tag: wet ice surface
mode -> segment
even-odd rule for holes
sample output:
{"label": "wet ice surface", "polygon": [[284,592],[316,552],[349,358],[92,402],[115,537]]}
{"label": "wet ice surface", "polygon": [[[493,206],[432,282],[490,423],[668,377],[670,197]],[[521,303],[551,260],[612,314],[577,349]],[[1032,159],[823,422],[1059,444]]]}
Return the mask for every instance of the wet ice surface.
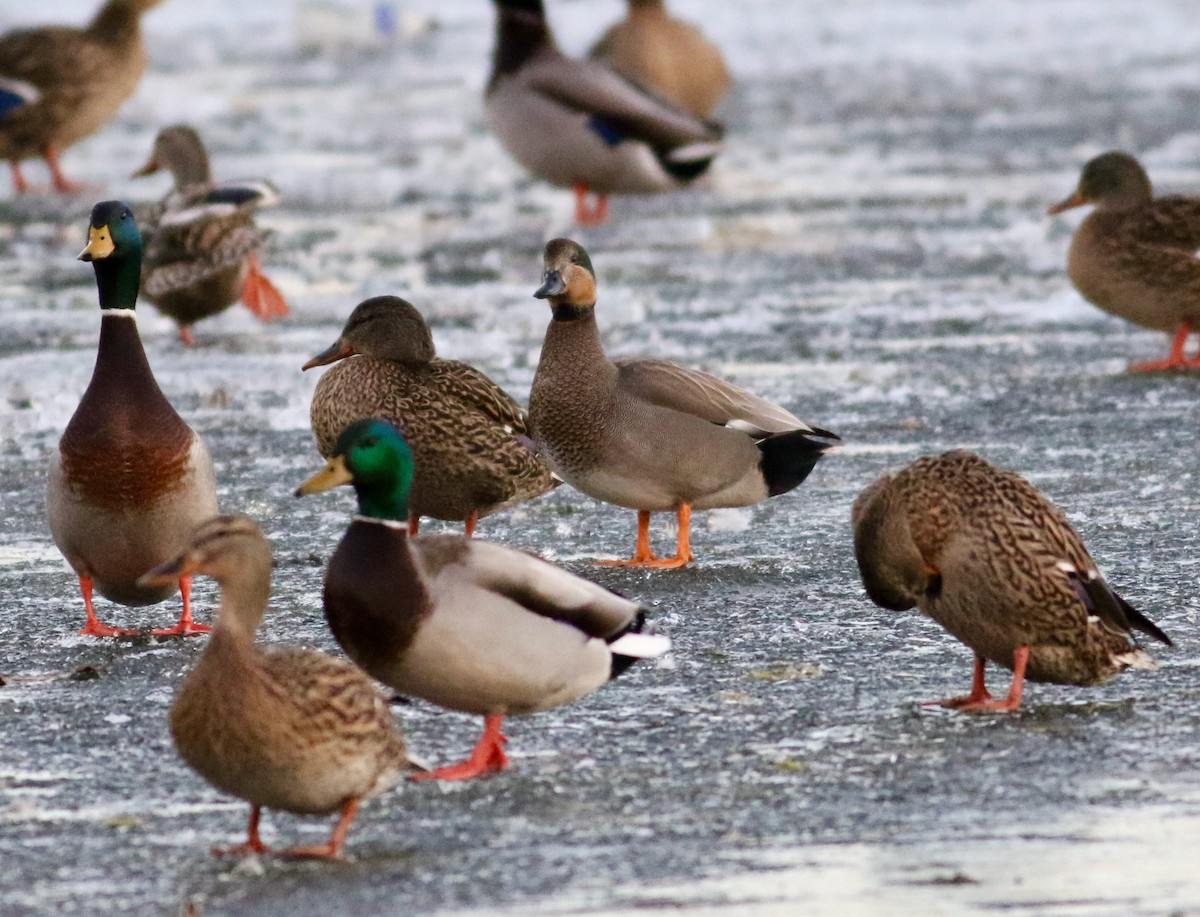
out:
{"label": "wet ice surface", "polygon": [[[542,553],[653,606],[676,643],[673,667],[643,666],[574,707],[509,723],[513,770],[466,787],[408,786],[365,805],[342,865],[215,861],[207,848],[239,839],[246,808],[206,787],[175,758],[164,725],[173,689],[204,641],[102,643],[73,636],[83,614],[73,579],[50,542],[42,511],[44,465],[91,372],[97,322],[92,272],[74,260],[93,198],[0,200],[0,676],[0,913],[172,913],[185,898],[204,897],[205,914],[562,913],[691,909],[707,913],[959,913],[996,911],[1126,915],[1200,912],[1195,853],[1200,824],[1196,465],[1200,378],[1126,376],[1125,362],[1159,356],[1167,340],[1102,315],[1072,293],[1062,270],[1072,219],[1045,218],[1091,154],[1119,145],[1141,153],[1159,187],[1200,191],[1197,40],[1189,2],[927,3],[673,3],[721,39],[740,83],[725,112],[730,142],[707,187],[671,197],[615,201],[609,228],[573,229],[569,195],[528,181],[505,159],[481,122],[491,10],[482,0],[412,4],[441,27],[380,57],[306,58],[295,55],[290,3],[168,3],[146,19],[154,69],[115,125],[65,155],[69,175],[107,183],[103,196],[153,199],[166,182],[128,182],[160,124],[187,119],[201,128],[221,177],[271,176],[287,199],[264,219],[277,233],[266,267],[295,307],[290,321],[264,328],[239,308],[197,327],[197,348],[182,350],[169,323],[145,307],[139,322],[160,385],[208,442],[219,467],[222,508],[256,516],[277,545],[276,601],[264,638],[332,648],[318,601],[322,568],[352,509],[348,492],[295,502],[290,489],[319,464],[306,427],[314,375],[297,371],[364,296],[404,294],[430,317],[441,353],[476,363],[521,397],[528,391],[547,314],[532,297],[544,239],[571,232],[589,248],[600,277],[600,322],[613,353],[651,352],[715,370],[842,434],[847,444],[797,492],[746,511],[698,517],[693,568],[656,574],[590,568],[584,560],[631,549],[634,517],[566,489],[481,525],[482,536]],[[1067,510],[1112,581],[1177,640],[1174,650],[1151,648],[1163,665],[1090,690],[1031,685],[1021,715],[969,717],[916,705],[967,688],[971,655],[927,621],[870,606],[854,573],[847,519],[853,495],[883,470],[952,445],[969,447],[1024,473]],[[476,719],[419,705],[397,708],[415,749],[443,764],[466,753],[480,728]],[[614,1],[552,4],[562,44],[577,52],[620,10]],[[321,839],[330,822],[269,813],[265,837],[280,844]],[[131,625],[168,623],[178,605],[140,611],[102,606],[105,619]],[[92,3],[62,0],[55,14],[82,19]],[[202,618],[214,596],[207,581],[196,589]]]}

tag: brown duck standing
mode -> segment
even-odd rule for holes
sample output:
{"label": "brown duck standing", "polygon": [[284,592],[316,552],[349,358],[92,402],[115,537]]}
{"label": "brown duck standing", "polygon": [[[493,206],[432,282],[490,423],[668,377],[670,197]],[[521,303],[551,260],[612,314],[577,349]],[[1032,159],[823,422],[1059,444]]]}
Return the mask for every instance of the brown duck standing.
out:
{"label": "brown duck standing", "polygon": [[170,584],[182,576],[207,575],[217,580],[222,595],[211,638],[199,660],[180,686],[170,713],[170,732],[181,757],[213,786],[251,803],[247,842],[213,854],[270,853],[259,837],[260,810],[265,807],[301,814],[341,813],[339,820],[326,844],[289,848],[282,855],[338,859],[361,800],[388,788],[403,771],[413,769],[384,698],[365,674],[350,663],[313,650],[290,647],[261,650],[253,640],[269,603],[272,550],[256,524],[245,516],[219,516],[201,525],[180,555],[141,577],[144,585]]}
{"label": "brown duck standing", "polygon": [[193,343],[191,324],[225,310],[240,298],[253,314],[264,322],[287,316],[289,309],[280,291],[264,276],[259,263],[260,252],[270,234],[255,225],[254,212],[279,202],[279,192],[267,181],[213,182],[207,151],[195,130],[185,125],[174,125],[158,132],[149,162],[132,174],[136,177],[167,169],[173,176],[174,188],[153,210],[144,228],[145,254],[143,261],[142,296],[177,322],[181,339],[187,346]]}
{"label": "brown duck standing", "polygon": [[[549,300],[553,312],[532,386],[529,414],[536,442],[557,475],[591,497],[639,511],[636,555],[620,565],[676,568],[690,562],[690,521],[692,510],[751,505],[796,488],[839,437],[808,425],[789,412],[712,375],[660,360],[635,358],[610,361],[604,353],[595,316],[596,280],[588,254],[573,240],[554,239],[545,246],[543,283],[533,296]],[[649,543],[649,516],[654,512],[676,512],[679,528],[675,558],[655,558]]]}
{"label": "brown duck standing", "polygon": [[[116,200],[97,204],[91,214],[88,244],[79,257],[93,264],[99,291],[101,327],[93,376],[52,457],[49,471],[47,505],[50,529],[55,542],[79,578],[88,617],[82,634],[108,637],[130,632],[103,625],[97,618],[92,603],[93,590],[118,603],[137,607],[160,602],[176,592],[176,584],[139,585],[137,577],[179,550],[199,522],[217,513],[213,465],[204,442],[180,417],[159,389],[144,353],[135,318],[141,259],[141,238],[129,207]],[[183,613],[176,627],[154,633],[179,635],[207,632],[209,628],[191,621],[189,575],[181,575],[176,583],[183,596]]]}
{"label": "brown duck standing", "polygon": [[627,17],[610,28],[589,52],[589,56],[624,76],[668,99],[700,118],[708,117],[730,88],[730,76],[719,50],[697,28],[670,15],[663,0],[629,0]]}
{"label": "brown duck standing", "polygon": [[[1013,711],[1020,707],[1024,680],[1088,686],[1107,680],[1126,668],[1155,668],[1153,660],[1133,641],[1133,629],[1171,646],[1167,635],[1108,586],[1075,531],[1057,509],[1023,477],[996,468],[974,453],[954,450],[937,457],[925,457],[873,483],[855,501],[852,512],[855,552],[866,591],[875,604],[897,611],[917,607],[975,652],[974,678],[970,694],[933,703],[973,711]],[[984,673],[987,660],[1014,671],[1008,697],[994,700],[985,687]]]}
{"label": "brown duck standing", "polygon": [[1068,256],[1068,274],[1080,294],[1104,311],[1150,329],[1175,333],[1167,359],[1129,365],[1130,372],[1200,369],[1200,354],[1188,359],[1183,351],[1189,334],[1200,329],[1200,261],[1195,254],[1200,245],[1200,198],[1177,195],[1154,198],[1149,178],[1138,161],[1126,153],[1112,150],[1086,163],[1076,190],[1071,196],[1048,209],[1050,215],[1090,203],[1095,207],[1075,233]]}
{"label": "brown duck standing", "polygon": [[56,192],[75,192],[83,189],[62,175],[58,153],[96,131],[112,117],[139,84],[148,62],[140,34],[140,16],[162,0],[108,0],[85,29],[57,26],[15,30],[0,36],[0,156],[10,162],[14,190],[21,194],[30,189],[19,164],[25,159],[37,156],[45,158]]}
{"label": "brown duck standing", "polygon": [[428,324],[409,302],[394,296],[380,296],[361,302],[349,317],[337,341],[304,364],[303,370],[337,362],[319,381],[311,405],[311,425],[321,455],[329,459],[340,434],[352,421],[379,417],[403,430],[417,462],[408,519],[410,534],[416,535],[421,516],[463,522],[470,538],[478,519],[549,491],[558,484],[545,461],[529,447],[527,417],[516,401],[484,374],[465,363],[437,358]]}

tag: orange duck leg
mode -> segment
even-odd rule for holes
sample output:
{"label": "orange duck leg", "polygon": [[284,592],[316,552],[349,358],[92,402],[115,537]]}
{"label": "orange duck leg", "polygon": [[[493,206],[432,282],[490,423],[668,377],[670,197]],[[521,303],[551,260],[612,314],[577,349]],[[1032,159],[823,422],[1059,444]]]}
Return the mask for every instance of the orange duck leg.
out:
{"label": "orange duck leg", "polygon": [[438,779],[455,781],[471,779],[488,773],[501,771],[508,768],[508,760],[503,747],[507,740],[501,731],[503,716],[499,714],[490,714],[485,717],[485,728],[482,736],[468,759],[459,764],[411,775],[410,780]]}

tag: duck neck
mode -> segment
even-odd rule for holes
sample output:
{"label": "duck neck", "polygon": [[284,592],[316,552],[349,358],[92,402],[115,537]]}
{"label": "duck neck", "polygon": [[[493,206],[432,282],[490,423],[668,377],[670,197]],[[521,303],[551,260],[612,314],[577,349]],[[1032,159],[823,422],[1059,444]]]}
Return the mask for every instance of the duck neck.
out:
{"label": "duck neck", "polygon": [[561,394],[579,389],[595,389],[598,382],[605,381],[596,377],[615,373],[616,369],[605,355],[593,308],[587,308],[568,318],[568,308],[555,303],[555,316],[548,327],[536,375],[555,378],[552,388]]}
{"label": "duck neck", "polygon": [[122,43],[137,40],[139,36],[142,5],[130,0],[109,0],[96,14],[89,26],[88,31],[94,38],[111,43]]}
{"label": "duck neck", "polygon": [[411,487],[411,475],[407,478],[397,478],[393,481],[360,488],[358,494],[358,505],[359,515],[368,519],[403,523],[407,521],[409,513],[409,503]]}
{"label": "duck neck", "polygon": [[500,75],[511,73],[517,70],[540,49],[554,44],[545,18],[542,0],[497,0],[498,11],[492,77],[493,82]]}
{"label": "duck neck", "polygon": [[141,251],[135,253],[117,254],[92,262],[98,289],[101,310],[135,310],[140,283],[141,263]]}

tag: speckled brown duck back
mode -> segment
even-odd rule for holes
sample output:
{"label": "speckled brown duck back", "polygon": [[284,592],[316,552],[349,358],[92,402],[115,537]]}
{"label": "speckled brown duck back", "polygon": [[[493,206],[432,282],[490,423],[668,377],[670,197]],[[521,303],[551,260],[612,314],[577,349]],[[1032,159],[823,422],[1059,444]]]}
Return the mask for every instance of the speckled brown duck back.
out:
{"label": "speckled brown duck back", "polygon": [[852,515],[856,555],[869,594],[877,603],[897,610],[915,606],[984,658],[1011,669],[1016,647],[1030,646],[1028,680],[1085,685],[1106,680],[1127,667],[1152,665],[1148,656],[1133,643],[1131,628],[1160,636],[1158,629],[1105,585],[1083,543],[1060,512],[1030,484],[1015,473],[999,470],[971,452],[958,451],[920,459],[873,484],[856,500]]}

